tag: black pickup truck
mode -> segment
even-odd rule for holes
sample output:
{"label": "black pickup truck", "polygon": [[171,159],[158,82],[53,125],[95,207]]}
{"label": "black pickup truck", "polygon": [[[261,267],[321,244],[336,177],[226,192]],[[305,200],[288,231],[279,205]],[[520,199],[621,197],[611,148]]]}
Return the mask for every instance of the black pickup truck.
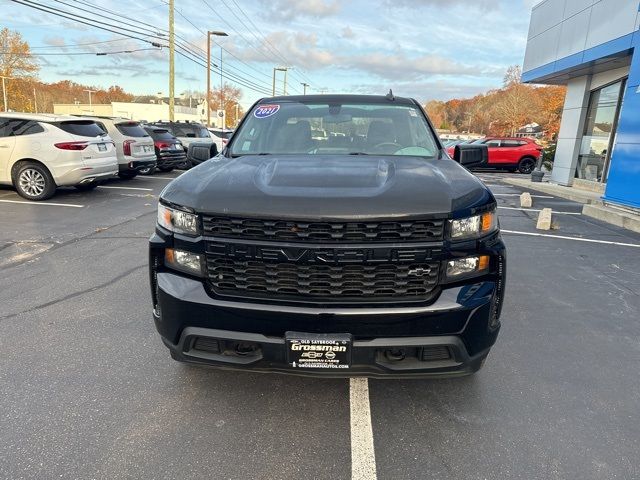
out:
{"label": "black pickup truck", "polygon": [[222,153],[172,181],[160,195],[157,228],[150,240],[150,279],[155,325],[174,360],[220,367],[323,376],[392,376],[403,377],[456,376],[474,373],[481,367],[498,335],[505,286],[506,258],[496,213],[496,202],[489,189],[463,166],[481,165],[487,161],[486,145],[458,146],[453,159],[447,155],[423,109],[415,100],[391,95],[382,96],[334,95],[273,97],[256,102]]}

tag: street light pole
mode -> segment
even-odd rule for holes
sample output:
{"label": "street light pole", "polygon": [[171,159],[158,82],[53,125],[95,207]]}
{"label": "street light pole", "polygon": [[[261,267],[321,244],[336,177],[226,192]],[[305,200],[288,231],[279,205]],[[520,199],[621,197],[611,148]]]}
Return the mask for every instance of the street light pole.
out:
{"label": "street light pole", "polygon": [[[208,31],[207,34],[207,92],[206,96],[207,100],[207,127],[210,127],[211,120],[210,116],[211,106],[211,50],[211,35],[220,36],[228,36],[228,34],[224,32],[220,31]],[[221,87],[221,99],[222,97],[222,65],[220,65]],[[221,61],[222,59],[222,46],[221,48]]]}
{"label": "street light pole", "polygon": [[303,95],[306,95],[307,87],[309,87],[309,84],[305,83],[306,82],[301,82],[301,84],[303,87]]}

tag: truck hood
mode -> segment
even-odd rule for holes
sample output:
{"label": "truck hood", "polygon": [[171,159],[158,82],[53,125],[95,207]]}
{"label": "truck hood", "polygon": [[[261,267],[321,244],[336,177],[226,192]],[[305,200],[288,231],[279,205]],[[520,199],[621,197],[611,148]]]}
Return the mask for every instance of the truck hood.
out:
{"label": "truck hood", "polygon": [[235,215],[306,219],[354,219],[397,218],[413,216],[450,216],[454,211],[457,217],[495,200],[485,185],[460,165],[448,158],[436,159],[390,156],[250,155],[236,158],[216,157],[185,173],[167,185],[161,194],[163,200],[202,212]]}

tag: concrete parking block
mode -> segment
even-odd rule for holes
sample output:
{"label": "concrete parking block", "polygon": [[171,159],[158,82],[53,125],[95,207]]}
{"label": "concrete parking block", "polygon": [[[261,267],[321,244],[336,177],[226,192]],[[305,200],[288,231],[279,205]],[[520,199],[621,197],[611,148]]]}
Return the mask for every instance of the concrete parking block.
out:
{"label": "concrete parking block", "polygon": [[539,214],[537,223],[536,228],[540,230],[551,230],[552,214],[552,208],[543,208]]}
{"label": "concrete parking block", "polygon": [[532,198],[530,193],[528,192],[523,192],[520,197],[520,203],[522,208],[531,208],[532,206]]}

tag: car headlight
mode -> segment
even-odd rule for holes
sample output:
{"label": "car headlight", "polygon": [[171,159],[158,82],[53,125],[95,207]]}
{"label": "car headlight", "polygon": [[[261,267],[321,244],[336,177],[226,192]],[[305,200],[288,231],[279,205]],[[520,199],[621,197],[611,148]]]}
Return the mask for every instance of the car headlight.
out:
{"label": "car headlight", "polygon": [[173,232],[191,235],[195,235],[199,234],[198,219],[197,215],[172,208],[159,204],[158,207],[158,224],[164,228]]}
{"label": "car headlight", "polygon": [[488,255],[482,255],[480,256],[474,256],[448,261],[446,267],[446,274],[448,278],[458,278],[466,276],[479,274],[485,271],[489,268],[490,258]]}
{"label": "car headlight", "polygon": [[464,239],[477,238],[497,230],[498,225],[495,210],[492,210],[481,214],[461,219],[449,220],[449,238],[459,240]]}
{"label": "car headlight", "polygon": [[171,268],[194,275],[201,276],[203,271],[202,264],[202,256],[194,253],[170,248],[165,248],[165,265]]}

